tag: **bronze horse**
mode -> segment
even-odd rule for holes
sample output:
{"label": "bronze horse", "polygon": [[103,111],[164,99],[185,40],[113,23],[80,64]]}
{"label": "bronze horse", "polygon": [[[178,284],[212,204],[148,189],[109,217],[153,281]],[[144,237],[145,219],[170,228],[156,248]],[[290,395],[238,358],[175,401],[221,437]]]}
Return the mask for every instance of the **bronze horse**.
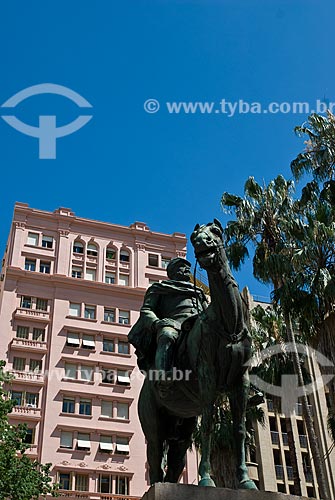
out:
{"label": "bronze horse", "polygon": [[[214,403],[221,394],[226,393],[229,399],[233,421],[234,441],[236,445],[237,473],[239,489],[257,489],[253,481],[249,478],[245,460],[245,415],[249,389],[248,375],[244,364],[250,358],[251,340],[243,316],[242,301],[237,285],[231,273],[223,245],[221,224],[216,220],[207,225],[196,226],[191,236],[191,240],[198,263],[208,274],[211,298],[211,302],[205,312],[200,314],[194,323],[186,324],[176,345],[174,360],[174,366],[190,376],[185,379],[173,382],[171,389],[162,397],[153,381],[146,377],[140,395],[138,407],[140,420],[147,442],[147,455],[150,471],[150,482],[177,482],[184,468],[186,451],[190,446],[198,415],[202,415],[201,424],[201,461],[199,466],[200,486],[216,486],[211,477],[210,454]],[[166,469],[164,465],[164,454],[166,458]]]}

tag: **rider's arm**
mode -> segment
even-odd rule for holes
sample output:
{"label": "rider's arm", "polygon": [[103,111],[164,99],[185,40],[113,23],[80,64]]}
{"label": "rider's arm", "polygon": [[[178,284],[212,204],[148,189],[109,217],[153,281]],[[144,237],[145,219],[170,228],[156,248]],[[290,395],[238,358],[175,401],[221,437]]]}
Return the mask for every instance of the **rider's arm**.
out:
{"label": "rider's arm", "polygon": [[159,294],[154,293],[150,293],[150,288],[144,298],[143,306],[140,311],[140,314],[145,326],[145,327],[149,328],[153,330],[155,329],[155,325],[160,319],[158,316],[159,298],[160,298]]}

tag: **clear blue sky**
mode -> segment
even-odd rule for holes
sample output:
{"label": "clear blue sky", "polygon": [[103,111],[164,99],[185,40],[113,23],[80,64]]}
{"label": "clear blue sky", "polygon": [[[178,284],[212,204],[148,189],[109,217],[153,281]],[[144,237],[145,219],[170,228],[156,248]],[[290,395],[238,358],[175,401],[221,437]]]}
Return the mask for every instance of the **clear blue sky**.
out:
{"label": "clear blue sky", "polygon": [[[169,114],[163,104],[167,101],[217,101],[221,100],[259,102],[264,105],[274,101],[308,101],[312,107],[316,99],[335,101],[334,29],[335,5],[332,1],[302,0],[188,0],[118,0],[66,0],[25,2],[13,0],[1,4],[0,29],[1,64],[0,105],[23,88],[42,83],[55,83],[75,90],[92,104],[93,119],[77,133],[57,140],[57,160],[38,160],[38,140],[15,131],[0,118],[1,192],[0,202],[1,218],[0,251],[4,250],[15,201],[27,202],[32,207],[51,211],[60,206],[70,207],[79,216],[127,225],[136,220],[147,222],[151,229],[168,233],[179,231],[189,235],[196,222],[205,223],[216,217],[226,222],[219,203],[223,190],[241,194],[244,182],[249,175],[268,181],[279,173],[290,176],[289,163],[303,147],[303,141],[294,135],[293,127],[307,119],[305,114],[237,114],[230,118],[222,114]],[[23,101],[12,113],[23,121],[37,126],[39,114],[57,115],[57,123],[62,126],[80,115],[75,104],[60,96],[40,95]],[[248,285],[253,293],[264,295],[265,291],[252,277],[248,266],[238,275],[240,285]],[[143,103],[151,97],[160,101],[161,109],[155,114],[145,113]]]}

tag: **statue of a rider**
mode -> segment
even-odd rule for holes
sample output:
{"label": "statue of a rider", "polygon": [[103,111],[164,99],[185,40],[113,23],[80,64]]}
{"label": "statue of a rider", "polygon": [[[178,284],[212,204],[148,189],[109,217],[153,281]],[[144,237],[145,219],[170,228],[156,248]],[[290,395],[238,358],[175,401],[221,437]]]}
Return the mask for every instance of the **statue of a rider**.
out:
{"label": "statue of a rider", "polygon": [[140,317],[129,333],[128,340],[135,346],[139,366],[143,371],[153,367],[163,375],[157,383],[163,389],[168,387],[172,368],[174,346],[182,330],[182,325],[187,319],[191,326],[201,312],[205,310],[208,304],[203,290],[190,282],[191,272],[190,274],[191,264],[187,259],[177,257],[171,260],[167,267],[167,275],[169,279],[155,283],[149,287],[144,298],[144,302],[140,312]]}

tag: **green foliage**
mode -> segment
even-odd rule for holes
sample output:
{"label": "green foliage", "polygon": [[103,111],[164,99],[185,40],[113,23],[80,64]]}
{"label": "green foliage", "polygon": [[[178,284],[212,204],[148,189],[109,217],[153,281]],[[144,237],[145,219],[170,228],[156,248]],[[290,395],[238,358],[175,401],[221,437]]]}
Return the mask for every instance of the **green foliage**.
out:
{"label": "green foliage", "polygon": [[11,383],[12,377],[4,371],[5,362],[0,360],[0,498],[6,500],[37,500],[41,494],[51,493],[54,497],[57,489],[55,485],[51,485],[50,469],[51,464],[42,465],[36,461],[32,461],[25,453],[30,445],[24,442],[27,434],[27,427],[23,425],[14,426],[9,424],[8,420],[8,416],[15,404],[9,397],[8,393],[4,388],[4,384]]}
{"label": "green foliage", "polygon": [[305,151],[299,154],[291,163],[291,169],[293,174],[297,180],[301,178],[304,173],[312,173],[313,177],[317,182],[331,180],[334,178],[335,156],[335,117],[329,110],[326,117],[316,114],[310,115],[307,123],[295,128],[295,132],[300,136],[307,136]]}

